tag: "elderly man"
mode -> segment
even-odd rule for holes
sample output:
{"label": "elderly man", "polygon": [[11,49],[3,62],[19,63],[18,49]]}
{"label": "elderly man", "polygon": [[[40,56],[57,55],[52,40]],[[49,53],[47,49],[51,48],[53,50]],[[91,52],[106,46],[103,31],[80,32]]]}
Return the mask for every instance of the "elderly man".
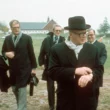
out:
{"label": "elderly man", "polygon": [[54,45],[58,43],[60,43],[64,41],[65,40],[64,37],[61,36],[62,27],[60,25],[56,24],[54,24],[53,27],[53,32],[49,32],[47,36],[43,41],[41,46],[40,53],[38,58],[39,64],[40,66],[44,66],[45,67],[43,72],[42,79],[47,81],[47,85],[48,97],[49,108],[50,110],[54,110],[55,100],[55,92],[54,81],[51,79],[50,78],[48,75],[48,67],[50,52],[50,48]]}
{"label": "elderly man", "polygon": [[86,29],[90,28],[90,25],[87,25],[83,16],[76,16],[74,17],[70,17],[69,20],[69,26],[65,27],[66,30],[69,30],[69,40],[62,43],[56,45],[51,48],[51,50],[49,62],[49,74],[51,78],[55,81],[57,81],[58,88],[57,91],[57,106],[56,110],[96,110],[97,106],[96,101],[96,95],[95,97],[96,92],[96,88],[100,87],[99,86],[99,80],[103,73],[103,67],[100,63],[98,55],[98,51],[96,47],[95,46],[88,43],[86,43]]}
{"label": "elderly man", "polygon": [[104,44],[101,42],[96,40],[95,30],[93,29],[89,29],[88,32],[87,36],[89,36],[87,38],[89,43],[93,44],[94,45],[98,48],[99,52],[100,60],[101,64],[104,65],[107,58],[107,53],[106,49],[105,44]]}

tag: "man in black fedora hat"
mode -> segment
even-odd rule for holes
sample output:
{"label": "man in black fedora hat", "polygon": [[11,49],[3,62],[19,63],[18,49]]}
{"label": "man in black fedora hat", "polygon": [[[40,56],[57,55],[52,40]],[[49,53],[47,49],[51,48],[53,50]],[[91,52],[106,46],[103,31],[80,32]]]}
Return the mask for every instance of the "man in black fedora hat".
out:
{"label": "man in black fedora hat", "polygon": [[98,52],[97,48],[95,46],[88,43],[86,43],[86,29],[88,29],[92,26],[86,24],[85,20],[83,16],[77,16],[73,17],[70,17],[68,22],[68,26],[64,28],[67,30],[69,30],[69,40],[66,41],[56,45],[51,48],[50,58],[49,61],[49,74],[51,78],[55,81],[57,81],[58,86],[57,91],[57,105],[56,110],[96,110],[97,106],[96,101],[96,95],[95,97],[96,92],[95,89],[99,87],[99,80],[102,75],[103,71],[103,67],[99,61]]}

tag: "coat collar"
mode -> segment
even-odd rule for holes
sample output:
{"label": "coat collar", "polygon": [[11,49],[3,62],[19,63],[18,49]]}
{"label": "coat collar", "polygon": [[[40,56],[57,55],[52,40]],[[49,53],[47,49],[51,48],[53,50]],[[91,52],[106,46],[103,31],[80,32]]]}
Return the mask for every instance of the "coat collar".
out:
{"label": "coat collar", "polygon": [[13,33],[12,36],[12,40],[14,44],[15,48],[17,44],[22,36],[22,35],[21,31],[18,36],[17,34],[17,37],[15,41],[14,40],[15,35]]}
{"label": "coat collar", "polygon": [[65,49],[67,57],[69,62],[70,62],[71,65],[76,67],[78,64],[79,66],[81,61],[82,63],[81,64],[83,64],[83,62],[85,62],[84,58],[85,60],[88,56],[90,54],[86,52],[88,52],[88,45],[90,44],[86,43],[83,45],[83,47],[80,52],[78,56],[78,59],[77,59],[74,51],[68,48],[69,47],[65,44],[66,51]]}

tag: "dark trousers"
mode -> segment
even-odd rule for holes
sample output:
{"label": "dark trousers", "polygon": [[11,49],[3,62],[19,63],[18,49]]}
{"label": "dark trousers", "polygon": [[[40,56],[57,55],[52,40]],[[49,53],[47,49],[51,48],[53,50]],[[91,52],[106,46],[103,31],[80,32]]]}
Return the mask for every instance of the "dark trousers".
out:
{"label": "dark trousers", "polygon": [[50,109],[50,110],[54,110],[55,100],[55,92],[54,81],[50,78],[48,76],[47,81],[47,85],[48,97],[48,101]]}
{"label": "dark trousers", "polygon": [[100,94],[99,89],[101,88],[96,88],[96,105],[98,106],[99,94]]}

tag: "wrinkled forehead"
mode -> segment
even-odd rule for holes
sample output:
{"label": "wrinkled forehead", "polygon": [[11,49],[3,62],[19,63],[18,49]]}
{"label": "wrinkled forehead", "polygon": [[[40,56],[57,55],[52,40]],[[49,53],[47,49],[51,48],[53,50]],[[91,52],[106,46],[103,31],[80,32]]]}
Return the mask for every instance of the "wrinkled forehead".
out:
{"label": "wrinkled forehead", "polygon": [[18,24],[19,26],[19,22],[15,21],[13,21],[12,25],[14,25]]}
{"label": "wrinkled forehead", "polygon": [[16,25],[20,25],[19,21],[15,20],[12,20],[10,23],[10,27],[12,27]]}
{"label": "wrinkled forehead", "polygon": [[88,34],[94,34],[94,32],[95,31],[92,30],[88,31]]}
{"label": "wrinkled forehead", "polygon": [[63,29],[59,26],[57,26],[53,29],[56,30],[61,30]]}

